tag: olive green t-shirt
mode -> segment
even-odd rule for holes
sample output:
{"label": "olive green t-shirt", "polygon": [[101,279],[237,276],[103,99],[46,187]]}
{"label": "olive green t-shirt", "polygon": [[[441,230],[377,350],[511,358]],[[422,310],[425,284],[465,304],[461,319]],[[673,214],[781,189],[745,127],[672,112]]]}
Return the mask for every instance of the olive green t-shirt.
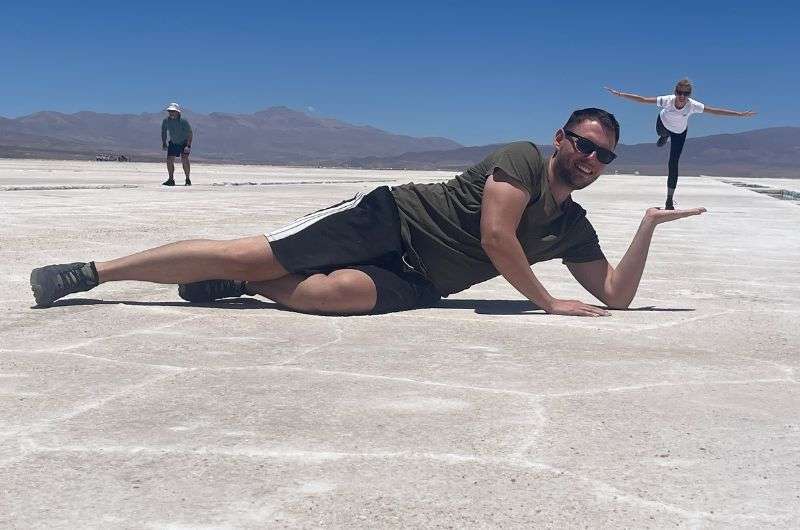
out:
{"label": "olive green t-shirt", "polygon": [[162,142],[165,142],[167,137],[167,131],[169,134],[169,139],[173,144],[180,145],[187,143],[192,130],[189,122],[182,117],[176,119],[164,118],[162,122]]}
{"label": "olive green t-shirt", "polygon": [[561,257],[564,262],[581,263],[604,258],[596,233],[586,216],[585,210],[569,198],[559,207],[550,191],[547,178],[548,164],[532,142],[515,142],[498,149],[484,160],[447,182],[428,184],[408,184],[391,189],[399,211],[403,241],[407,249],[410,263],[428,278],[442,295],[452,294],[499,275],[481,245],[480,224],[483,190],[487,179],[497,167],[521,184],[531,195],[518,227],[517,235],[530,264]]}

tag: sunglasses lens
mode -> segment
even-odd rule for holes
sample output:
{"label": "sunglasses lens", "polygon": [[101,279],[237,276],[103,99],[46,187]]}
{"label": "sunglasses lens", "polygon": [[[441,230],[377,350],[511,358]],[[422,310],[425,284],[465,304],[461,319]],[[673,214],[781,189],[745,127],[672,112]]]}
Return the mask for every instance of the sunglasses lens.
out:
{"label": "sunglasses lens", "polygon": [[611,162],[616,158],[615,154],[602,148],[597,150],[597,157],[600,162],[604,164],[607,164]]}
{"label": "sunglasses lens", "polygon": [[585,155],[590,155],[594,151],[598,160],[604,164],[608,164],[616,158],[616,154],[604,148],[598,146],[593,142],[585,138],[578,136],[570,131],[566,131],[566,135],[573,137],[575,140],[575,145],[578,151]]}
{"label": "sunglasses lens", "polygon": [[578,150],[585,155],[589,155],[598,148],[594,143],[584,138],[576,138],[576,146]]}

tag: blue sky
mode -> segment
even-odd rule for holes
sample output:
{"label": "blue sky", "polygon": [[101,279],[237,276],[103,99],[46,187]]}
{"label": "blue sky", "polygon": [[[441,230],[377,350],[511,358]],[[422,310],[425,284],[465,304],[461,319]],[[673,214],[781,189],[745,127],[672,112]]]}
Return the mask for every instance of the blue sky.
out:
{"label": "blue sky", "polygon": [[622,143],[652,141],[656,109],[610,96],[601,88],[605,85],[644,95],[670,94],[676,80],[687,75],[695,84],[694,98],[713,106],[760,112],[752,119],[694,116],[689,124],[691,136],[800,124],[797,16],[800,10],[786,2],[511,2],[313,2],[298,0],[287,2],[52,2],[44,1],[4,5],[4,30],[0,34],[0,116],[16,117],[41,110],[135,113],[157,111],[173,99],[196,112],[250,112],[277,105],[413,136],[444,136],[470,146],[525,138],[547,143],[572,109],[596,105],[616,114],[622,125]]}

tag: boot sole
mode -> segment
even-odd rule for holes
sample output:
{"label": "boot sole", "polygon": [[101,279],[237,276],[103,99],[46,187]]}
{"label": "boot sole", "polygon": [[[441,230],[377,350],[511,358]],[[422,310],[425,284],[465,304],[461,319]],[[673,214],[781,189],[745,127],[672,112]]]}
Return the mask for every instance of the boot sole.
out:
{"label": "boot sole", "polygon": [[179,297],[185,301],[192,303],[210,303],[215,301],[214,299],[210,298],[203,293],[192,292],[190,287],[187,286],[187,284],[179,284],[178,289],[178,293]]}
{"label": "boot sole", "polygon": [[221,296],[212,298],[208,296],[207,292],[203,289],[194,289],[192,284],[179,284],[178,289],[178,296],[185,301],[192,303],[210,303],[229,298],[237,298],[246,295],[243,293],[231,293],[226,296]]}
{"label": "boot sole", "polygon": [[51,300],[44,297],[44,292],[46,291],[39,278],[41,269],[35,269],[31,272],[30,279],[31,287],[37,306],[42,307],[50,307],[55,300]]}

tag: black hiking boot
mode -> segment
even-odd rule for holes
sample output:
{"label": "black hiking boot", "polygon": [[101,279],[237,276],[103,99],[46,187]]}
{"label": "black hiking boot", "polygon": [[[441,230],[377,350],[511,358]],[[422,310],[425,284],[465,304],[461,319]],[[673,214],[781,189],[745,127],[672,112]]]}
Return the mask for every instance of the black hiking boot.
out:
{"label": "black hiking boot", "polygon": [[185,284],[179,284],[178,295],[184,300],[195,303],[205,303],[215,301],[219,299],[237,297],[245,295],[245,281],[223,280],[207,280],[205,281],[196,282]]}
{"label": "black hiking boot", "polygon": [[186,178],[185,182],[185,186],[191,186],[192,184],[191,180],[188,178]]}
{"label": "black hiking boot", "polygon": [[31,286],[37,305],[43,307],[49,307],[55,301],[71,293],[87,291],[98,285],[97,273],[93,263],[79,263],[51,265],[35,269],[31,272],[30,279]]}
{"label": "black hiking boot", "polygon": [[168,178],[167,180],[162,183],[162,185],[167,186],[174,186],[175,184],[175,182],[173,178]]}
{"label": "black hiking boot", "polygon": [[673,210],[675,209],[674,204],[672,198],[667,198],[666,202],[665,203],[665,210]]}

